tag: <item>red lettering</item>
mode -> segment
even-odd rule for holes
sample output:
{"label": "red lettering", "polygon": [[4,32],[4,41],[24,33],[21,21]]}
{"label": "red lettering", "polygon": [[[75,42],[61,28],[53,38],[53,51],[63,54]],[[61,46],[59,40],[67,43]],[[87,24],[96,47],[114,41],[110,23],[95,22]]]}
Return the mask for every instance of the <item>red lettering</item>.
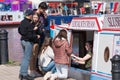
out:
{"label": "red lettering", "polygon": [[72,26],[70,27],[75,27],[75,21],[72,21]]}
{"label": "red lettering", "polygon": [[87,29],[91,28],[95,28],[96,26],[95,25],[95,21],[83,20],[84,21],[81,20],[79,21],[72,21],[71,25],[72,23],[71,27],[75,27],[80,29],[81,28],[89,28]]}
{"label": "red lettering", "polygon": [[118,16],[117,18],[116,16],[115,21],[117,24],[115,25],[120,26],[120,18]]}
{"label": "red lettering", "polygon": [[112,26],[112,22],[111,17],[108,17],[107,19],[109,23],[109,26]]}
{"label": "red lettering", "polygon": [[107,19],[109,24],[107,25],[110,27],[119,27],[120,25],[120,17],[108,17]]}

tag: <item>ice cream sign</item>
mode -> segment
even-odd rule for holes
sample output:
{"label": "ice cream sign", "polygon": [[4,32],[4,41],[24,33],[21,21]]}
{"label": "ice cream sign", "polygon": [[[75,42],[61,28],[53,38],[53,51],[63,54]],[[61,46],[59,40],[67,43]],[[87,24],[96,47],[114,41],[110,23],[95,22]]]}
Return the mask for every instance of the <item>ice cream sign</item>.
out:
{"label": "ice cream sign", "polygon": [[104,22],[104,24],[103,29],[114,30],[120,30],[120,15],[105,15]]}
{"label": "ice cream sign", "polygon": [[96,17],[82,17],[78,18],[73,18],[69,28],[71,29],[82,30],[102,30],[100,29],[101,27],[101,26],[98,21],[98,18]]}

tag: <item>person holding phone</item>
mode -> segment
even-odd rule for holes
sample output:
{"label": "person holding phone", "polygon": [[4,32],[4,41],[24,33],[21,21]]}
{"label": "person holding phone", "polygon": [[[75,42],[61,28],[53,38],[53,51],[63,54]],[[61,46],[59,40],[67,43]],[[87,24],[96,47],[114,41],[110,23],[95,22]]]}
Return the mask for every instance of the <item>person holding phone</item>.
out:
{"label": "person holding phone", "polygon": [[86,70],[90,71],[91,69],[92,56],[93,54],[92,49],[93,45],[92,47],[92,41],[87,41],[85,44],[85,48],[87,52],[85,56],[83,58],[75,56],[73,53],[71,56],[73,61],[81,64],[85,64],[85,66]]}

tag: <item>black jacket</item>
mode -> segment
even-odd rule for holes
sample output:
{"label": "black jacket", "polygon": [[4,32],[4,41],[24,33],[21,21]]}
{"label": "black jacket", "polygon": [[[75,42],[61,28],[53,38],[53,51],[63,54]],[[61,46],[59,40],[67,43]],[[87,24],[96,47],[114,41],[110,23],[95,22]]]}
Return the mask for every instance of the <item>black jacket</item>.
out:
{"label": "black jacket", "polygon": [[24,18],[24,20],[22,20],[19,26],[18,31],[21,35],[21,40],[23,40],[33,42],[37,39],[37,36],[33,29],[34,27],[34,25],[32,24],[30,19]]}
{"label": "black jacket", "polygon": [[43,27],[47,27],[48,26],[48,22],[47,18],[45,18],[43,13],[40,13],[39,16],[40,20],[42,24],[41,26]]}

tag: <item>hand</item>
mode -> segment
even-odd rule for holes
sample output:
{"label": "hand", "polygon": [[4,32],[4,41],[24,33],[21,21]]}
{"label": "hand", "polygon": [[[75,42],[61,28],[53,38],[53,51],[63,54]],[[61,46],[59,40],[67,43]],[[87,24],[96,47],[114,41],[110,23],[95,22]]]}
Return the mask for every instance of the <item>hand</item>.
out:
{"label": "hand", "polygon": [[34,27],[33,31],[34,30],[37,30],[38,28],[39,27]]}
{"label": "hand", "polygon": [[77,59],[75,55],[73,54],[71,54],[71,59],[74,61],[78,60]]}
{"label": "hand", "polygon": [[40,35],[37,35],[38,40],[40,37]]}
{"label": "hand", "polygon": [[85,61],[82,61],[74,57],[72,57],[73,62],[81,64],[85,64]]}
{"label": "hand", "polygon": [[71,57],[71,58],[74,62],[76,60],[75,57]]}
{"label": "hand", "polygon": [[80,61],[84,61],[83,58],[76,56],[73,54],[71,54],[71,58],[72,57],[76,58],[74,59]]}
{"label": "hand", "polygon": [[85,61],[76,60],[75,58],[74,62],[81,64],[85,64]]}
{"label": "hand", "polygon": [[43,13],[45,18],[47,18],[47,13],[45,12]]}
{"label": "hand", "polygon": [[43,33],[45,30],[46,29],[42,29]]}
{"label": "hand", "polygon": [[77,57],[73,54],[71,54],[71,57]]}

